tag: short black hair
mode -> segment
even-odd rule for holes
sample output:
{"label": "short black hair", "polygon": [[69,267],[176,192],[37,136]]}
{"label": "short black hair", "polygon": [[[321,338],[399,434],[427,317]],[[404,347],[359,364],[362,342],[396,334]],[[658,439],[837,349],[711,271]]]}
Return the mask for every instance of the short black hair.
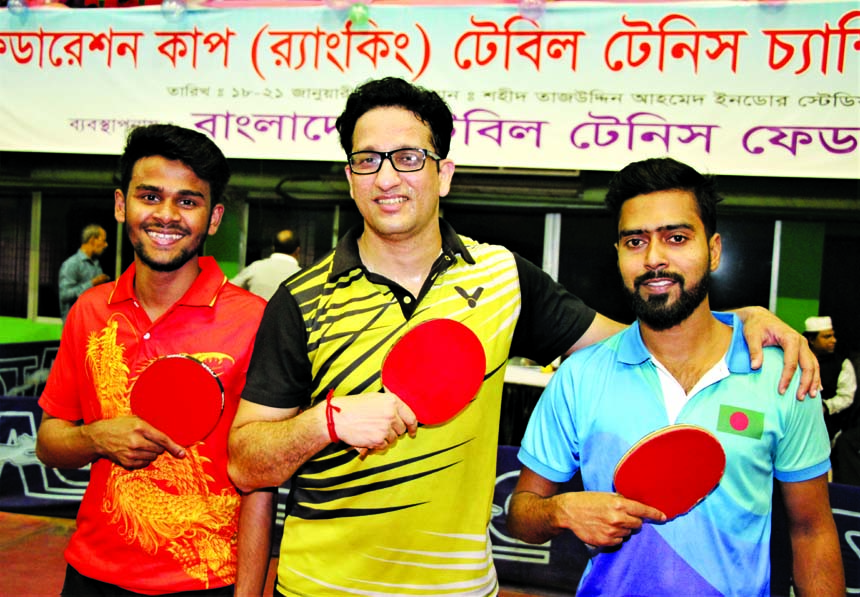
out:
{"label": "short black hair", "polygon": [[353,152],[353,134],[358,119],[368,111],[381,107],[400,107],[411,112],[430,128],[434,151],[443,158],[447,157],[453,132],[453,118],[450,108],[438,93],[415,85],[396,77],[387,77],[367,82],[356,88],[348,97],[345,108],[336,121],[336,127],[340,136],[341,145],[347,155]]}
{"label": "short black hair", "polygon": [[640,195],[669,190],[677,190],[690,191],[694,196],[708,239],[716,232],[716,206],[722,199],[716,191],[716,182],[713,176],[703,175],[690,166],[673,159],[667,158],[651,158],[629,164],[611,178],[605,200],[605,204],[614,215],[616,223],[619,221],[621,208],[626,201]]}
{"label": "short black hair", "polygon": [[122,191],[127,194],[134,166],[138,160],[146,157],[161,156],[169,160],[179,160],[193,171],[200,179],[209,183],[212,206],[221,202],[230,177],[229,165],[224,155],[215,143],[204,134],[190,129],[168,124],[155,124],[134,128],[128,135],[124,151],[119,161],[119,180]]}

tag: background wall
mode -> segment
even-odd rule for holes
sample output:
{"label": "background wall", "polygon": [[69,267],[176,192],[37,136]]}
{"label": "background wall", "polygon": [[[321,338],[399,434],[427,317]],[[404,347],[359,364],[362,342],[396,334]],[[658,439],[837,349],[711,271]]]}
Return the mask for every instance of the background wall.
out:
{"label": "background wall", "polygon": [[819,314],[819,310],[825,237],[827,226],[820,222],[790,222],[783,222],[779,236],[780,246],[779,277],[777,291],[777,311],[789,324],[800,330],[807,316]]}
{"label": "background wall", "polygon": [[[828,313],[835,319],[841,346],[846,352],[860,353],[860,321],[855,304],[860,286],[860,196],[857,180],[791,180],[756,177],[721,177],[717,180],[726,198],[719,208],[719,232],[724,236],[725,256],[712,293],[714,307],[724,309],[747,305],[773,306],[778,315],[799,330],[806,316]],[[115,275],[130,265],[134,253],[113,216],[113,157],[0,153],[0,205],[7,216],[0,224],[0,244],[4,257],[0,266],[0,315],[16,319],[0,327],[0,342],[16,342],[44,336],[45,325],[59,338],[56,278],[60,263],[78,248],[80,228],[93,220],[108,229],[109,248],[101,257],[103,269]],[[559,280],[589,304],[611,317],[627,322],[633,319],[620,291],[615,262],[613,224],[601,206],[608,174],[586,171],[562,178],[538,171],[513,179],[503,172],[475,174],[464,168],[455,175],[452,193],[442,201],[443,216],[461,233],[486,242],[501,243],[538,264],[545,262],[545,227],[548,214],[558,214],[561,226],[556,245]],[[249,262],[267,256],[273,233],[287,227],[295,229],[302,242],[301,264],[307,265],[323,256],[360,216],[350,200],[341,164],[253,160],[232,160],[234,175],[220,231],[206,242],[205,253],[216,256],[228,277]],[[776,273],[773,269],[775,239],[777,243]],[[294,182],[299,175],[314,182]],[[31,278],[39,280],[32,291]]]}

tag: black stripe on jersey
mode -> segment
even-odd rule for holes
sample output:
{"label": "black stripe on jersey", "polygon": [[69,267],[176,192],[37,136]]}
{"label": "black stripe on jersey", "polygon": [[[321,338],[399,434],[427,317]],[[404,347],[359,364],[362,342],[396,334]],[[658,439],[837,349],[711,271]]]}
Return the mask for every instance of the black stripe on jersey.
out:
{"label": "black stripe on jersey", "polygon": [[303,467],[301,475],[293,478],[290,497],[293,504],[289,515],[304,519],[331,519],[343,517],[374,515],[417,506],[426,503],[426,501],[402,505],[375,508],[322,510],[314,508],[313,504],[321,504],[349,497],[366,494],[403,484],[438,473],[460,463],[460,460],[449,462],[442,466],[418,472],[413,474],[341,489],[328,489],[358,479],[366,479],[381,473],[397,469],[412,463],[421,461],[457,448],[469,442],[463,442],[451,447],[404,461],[349,474],[325,479],[310,479],[303,475],[318,473],[335,467],[344,462],[343,456],[316,461],[309,464],[326,466]]}

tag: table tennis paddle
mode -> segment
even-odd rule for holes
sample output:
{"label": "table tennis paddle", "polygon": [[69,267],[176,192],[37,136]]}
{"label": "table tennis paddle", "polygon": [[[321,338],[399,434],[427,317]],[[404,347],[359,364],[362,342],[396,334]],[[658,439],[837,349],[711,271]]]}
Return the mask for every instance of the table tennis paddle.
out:
{"label": "table tennis paddle", "polygon": [[224,392],[222,384],[213,370],[200,361],[188,355],[174,354],[158,358],[143,370],[132,387],[130,398],[132,412],[166,434],[178,444],[187,447],[207,437],[216,426],[224,407]]}
{"label": "table tennis paddle", "polygon": [[382,378],[383,386],[394,393],[412,409],[421,424],[430,425],[443,423],[451,419],[470,403],[482,385],[486,367],[486,359],[483,346],[473,331],[462,323],[449,319],[435,319],[421,323],[399,339],[386,356],[382,368]]}
{"label": "table tennis paddle", "polygon": [[693,425],[679,424],[663,428],[645,436],[627,451],[616,466],[614,477],[616,491],[621,495],[661,510],[669,520],[687,512],[708,495],[719,483],[725,469],[726,459],[724,451],[717,438],[707,430]]}

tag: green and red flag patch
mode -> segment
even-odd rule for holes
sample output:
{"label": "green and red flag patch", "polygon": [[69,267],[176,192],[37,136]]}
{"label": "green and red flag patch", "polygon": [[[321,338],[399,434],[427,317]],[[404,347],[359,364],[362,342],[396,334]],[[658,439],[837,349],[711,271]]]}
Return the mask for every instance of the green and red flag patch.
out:
{"label": "green and red flag patch", "polygon": [[717,430],[723,432],[734,434],[753,439],[760,439],[762,435],[764,426],[764,413],[743,408],[727,405],[721,405],[719,415]]}

